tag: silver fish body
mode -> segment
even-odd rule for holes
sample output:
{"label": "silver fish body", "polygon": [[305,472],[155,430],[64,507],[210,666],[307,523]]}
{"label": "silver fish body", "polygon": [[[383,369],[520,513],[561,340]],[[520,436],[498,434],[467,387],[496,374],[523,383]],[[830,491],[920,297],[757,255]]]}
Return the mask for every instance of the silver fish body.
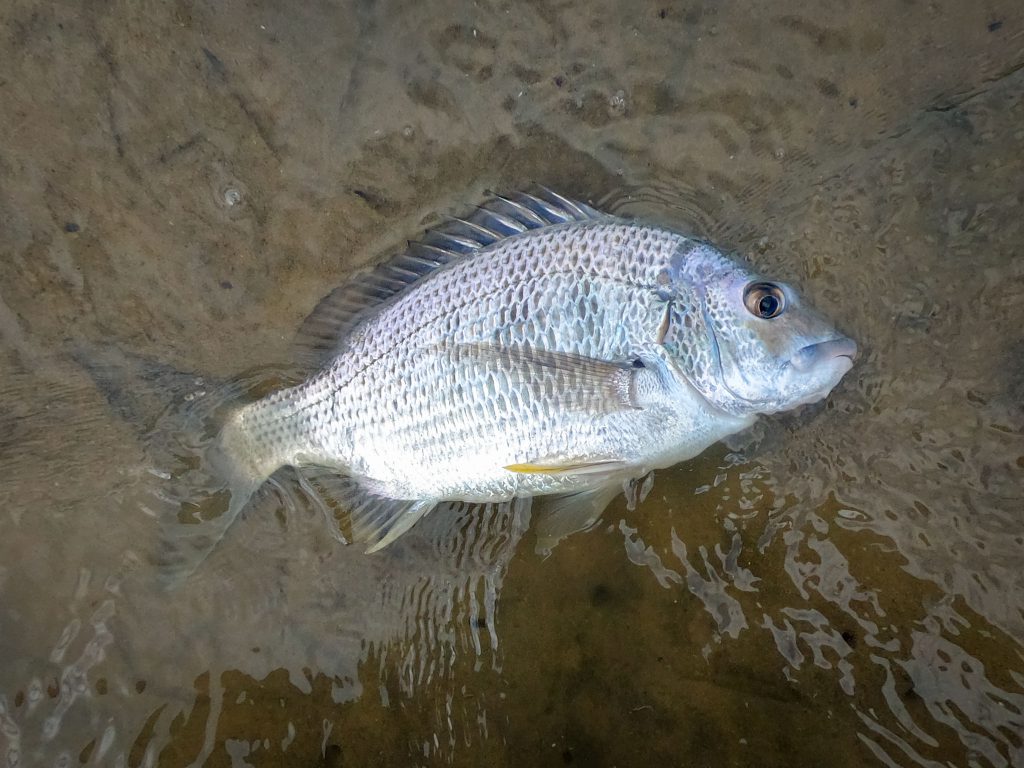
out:
{"label": "silver fish body", "polygon": [[[465,222],[455,224],[328,303],[317,332],[325,347],[322,366],[306,382],[239,409],[225,426],[218,449],[231,459],[236,487],[252,488],[282,465],[323,467],[349,478],[353,507],[364,512],[364,538],[382,547],[442,500],[485,502],[566,493],[602,507],[624,481],[693,457],[715,442],[750,425],[758,416],[822,398],[850,367],[857,347],[801,302],[790,287],[767,282],[709,245],[665,229],[611,217],[548,192],[496,201]],[[786,310],[770,318],[758,317],[776,301]],[[750,286],[770,286],[752,300],[761,302],[750,310]],[[332,340],[332,323],[343,330]]]}

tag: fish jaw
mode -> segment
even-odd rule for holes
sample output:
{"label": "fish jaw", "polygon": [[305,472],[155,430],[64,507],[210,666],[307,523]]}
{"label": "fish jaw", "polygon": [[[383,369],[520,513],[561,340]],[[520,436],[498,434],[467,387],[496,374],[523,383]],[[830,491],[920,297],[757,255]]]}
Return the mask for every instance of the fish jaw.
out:
{"label": "fish jaw", "polygon": [[[857,354],[857,345],[850,339],[844,338],[835,342],[824,342],[801,350],[802,360],[790,362],[794,370],[815,376],[819,384],[804,397],[794,401],[786,406],[785,410],[816,403],[826,398],[852,368]],[[833,345],[826,348],[822,345]]]}

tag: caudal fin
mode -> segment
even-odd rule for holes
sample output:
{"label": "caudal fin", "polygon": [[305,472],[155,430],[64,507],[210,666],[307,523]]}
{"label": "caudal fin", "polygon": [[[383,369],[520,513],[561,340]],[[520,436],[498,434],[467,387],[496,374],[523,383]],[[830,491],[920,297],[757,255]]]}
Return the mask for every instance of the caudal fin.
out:
{"label": "caudal fin", "polygon": [[187,580],[202,564],[218,545],[231,525],[242,511],[259,485],[254,484],[247,487],[238,487],[228,490],[229,500],[226,509],[208,519],[197,517],[186,523],[179,520],[165,522],[162,527],[160,561],[160,581],[169,589],[177,588]]}
{"label": "caudal fin", "polygon": [[[268,474],[246,463],[245,433],[235,418],[246,405],[274,391],[296,383],[296,372],[270,367],[254,370],[225,384],[195,372],[183,371],[112,345],[80,342],[71,351],[71,359],[86,373],[118,418],[138,432],[145,449],[141,511],[158,522],[159,532],[156,560],[163,581],[169,585],[179,584],[197,569],[224,536]],[[55,409],[65,427],[69,421],[64,409]],[[70,412],[85,413],[80,406]]]}
{"label": "caudal fin", "polygon": [[[195,572],[215,549],[270,473],[265,468],[251,461],[250,440],[239,414],[253,396],[253,379],[213,389],[169,411],[154,430],[153,450],[154,472],[164,482],[153,498],[154,508],[150,511],[161,523],[160,546],[158,557],[161,581],[169,588],[179,586]],[[268,381],[261,377],[262,390]]]}

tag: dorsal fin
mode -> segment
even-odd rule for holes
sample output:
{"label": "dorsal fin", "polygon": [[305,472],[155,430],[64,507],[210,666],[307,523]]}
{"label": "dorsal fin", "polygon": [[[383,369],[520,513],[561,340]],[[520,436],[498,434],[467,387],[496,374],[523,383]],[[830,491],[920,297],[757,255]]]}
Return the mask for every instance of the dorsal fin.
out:
{"label": "dorsal fin", "polygon": [[310,368],[319,368],[344,349],[345,339],[359,324],[421,280],[449,263],[467,257],[492,244],[528,231],[573,222],[604,218],[604,214],[583,203],[571,200],[540,186],[528,191],[493,197],[464,219],[452,219],[426,232],[421,241],[410,243],[406,251],[368,271],[357,275],[322,299],[300,328],[296,340],[298,362]]}

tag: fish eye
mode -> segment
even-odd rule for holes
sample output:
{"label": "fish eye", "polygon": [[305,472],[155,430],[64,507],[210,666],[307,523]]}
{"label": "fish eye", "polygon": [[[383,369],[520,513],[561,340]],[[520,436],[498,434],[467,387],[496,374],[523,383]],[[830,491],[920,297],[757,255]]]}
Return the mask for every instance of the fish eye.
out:
{"label": "fish eye", "polygon": [[772,319],[782,314],[786,305],[785,295],[781,287],[775,284],[766,282],[757,282],[747,286],[744,292],[744,303],[750,313],[762,319]]}

